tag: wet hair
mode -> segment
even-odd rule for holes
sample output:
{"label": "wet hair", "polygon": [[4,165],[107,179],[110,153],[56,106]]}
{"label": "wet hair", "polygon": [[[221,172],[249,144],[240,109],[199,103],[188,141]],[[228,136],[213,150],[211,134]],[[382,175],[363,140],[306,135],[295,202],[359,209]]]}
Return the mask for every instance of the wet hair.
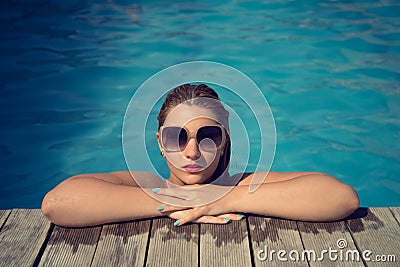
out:
{"label": "wet hair", "polygon": [[[204,84],[194,85],[188,84],[184,84],[175,88],[168,93],[157,118],[159,123],[158,126],[158,131],[162,125],[163,126],[166,119],[170,111],[178,105],[183,103],[213,110],[217,114],[224,117],[227,123],[229,114],[220,101],[218,94],[210,87]],[[222,156],[220,157],[218,165],[211,177],[210,183],[221,176],[224,172],[228,170],[230,160],[231,148],[231,144],[229,134],[230,133],[226,132],[226,141]],[[207,101],[207,98],[213,99],[219,101]]]}

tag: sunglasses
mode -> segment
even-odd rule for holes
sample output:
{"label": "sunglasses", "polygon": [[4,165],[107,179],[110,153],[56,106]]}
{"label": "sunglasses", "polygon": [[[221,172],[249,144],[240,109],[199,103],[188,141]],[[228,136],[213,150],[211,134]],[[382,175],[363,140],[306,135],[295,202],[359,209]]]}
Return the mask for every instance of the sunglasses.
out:
{"label": "sunglasses", "polygon": [[[196,132],[190,132],[186,127],[168,126],[167,127],[161,126],[160,130],[161,144],[164,150],[168,152],[177,152],[181,151],[185,149],[188,143],[191,138],[195,138],[197,144],[201,150],[208,151],[212,151],[221,148],[225,141],[225,131],[223,127],[219,125],[212,125],[208,126],[199,127]],[[203,142],[201,141],[206,140]]]}

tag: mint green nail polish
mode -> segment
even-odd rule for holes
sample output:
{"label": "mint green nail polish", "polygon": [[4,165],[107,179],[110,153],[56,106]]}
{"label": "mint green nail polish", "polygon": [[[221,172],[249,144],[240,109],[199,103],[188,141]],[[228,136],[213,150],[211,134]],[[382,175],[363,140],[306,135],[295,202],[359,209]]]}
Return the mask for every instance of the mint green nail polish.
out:
{"label": "mint green nail polish", "polygon": [[179,221],[175,221],[177,222],[174,222],[174,226],[179,226],[180,222]]}
{"label": "mint green nail polish", "polygon": [[237,216],[241,219],[245,217],[245,215],[241,214],[237,214]]}
{"label": "mint green nail polish", "polygon": [[157,193],[161,190],[158,188],[154,188],[151,190],[155,193]]}
{"label": "mint green nail polish", "polygon": [[232,220],[229,218],[225,218],[223,219],[227,222],[230,222]]}
{"label": "mint green nail polish", "polygon": [[157,207],[157,210],[160,211],[164,210],[165,207],[161,205]]}

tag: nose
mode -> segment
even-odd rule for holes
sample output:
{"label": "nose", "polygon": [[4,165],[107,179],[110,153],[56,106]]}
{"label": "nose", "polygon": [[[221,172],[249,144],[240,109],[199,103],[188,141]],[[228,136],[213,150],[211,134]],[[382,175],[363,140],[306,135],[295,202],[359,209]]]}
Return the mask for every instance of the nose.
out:
{"label": "nose", "polygon": [[196,160],[201,157],[201,153],[198,146],[196,141],[195,138],[190,138],[190,139],[185,148],[183,151],[184,156],[189,159],[194,160]]}

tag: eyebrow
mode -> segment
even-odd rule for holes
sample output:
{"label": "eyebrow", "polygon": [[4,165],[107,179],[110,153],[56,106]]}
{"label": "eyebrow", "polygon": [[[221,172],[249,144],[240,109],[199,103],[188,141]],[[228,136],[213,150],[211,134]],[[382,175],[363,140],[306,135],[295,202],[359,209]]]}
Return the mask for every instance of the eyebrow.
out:
{"label": "eyebrow", "polygon": [[[177,125],[173,124],[169,125],[165,124],[162,126],[167,127],[177,127],[181,128],[185,127],[188,128],[186,125],[186,124],[182,126],[183,125]],[[207,124],[201,125],[198,127],[196,128],[198,129],[205,126],[222,126],[222,125],[217,123],[215,124]]]}

